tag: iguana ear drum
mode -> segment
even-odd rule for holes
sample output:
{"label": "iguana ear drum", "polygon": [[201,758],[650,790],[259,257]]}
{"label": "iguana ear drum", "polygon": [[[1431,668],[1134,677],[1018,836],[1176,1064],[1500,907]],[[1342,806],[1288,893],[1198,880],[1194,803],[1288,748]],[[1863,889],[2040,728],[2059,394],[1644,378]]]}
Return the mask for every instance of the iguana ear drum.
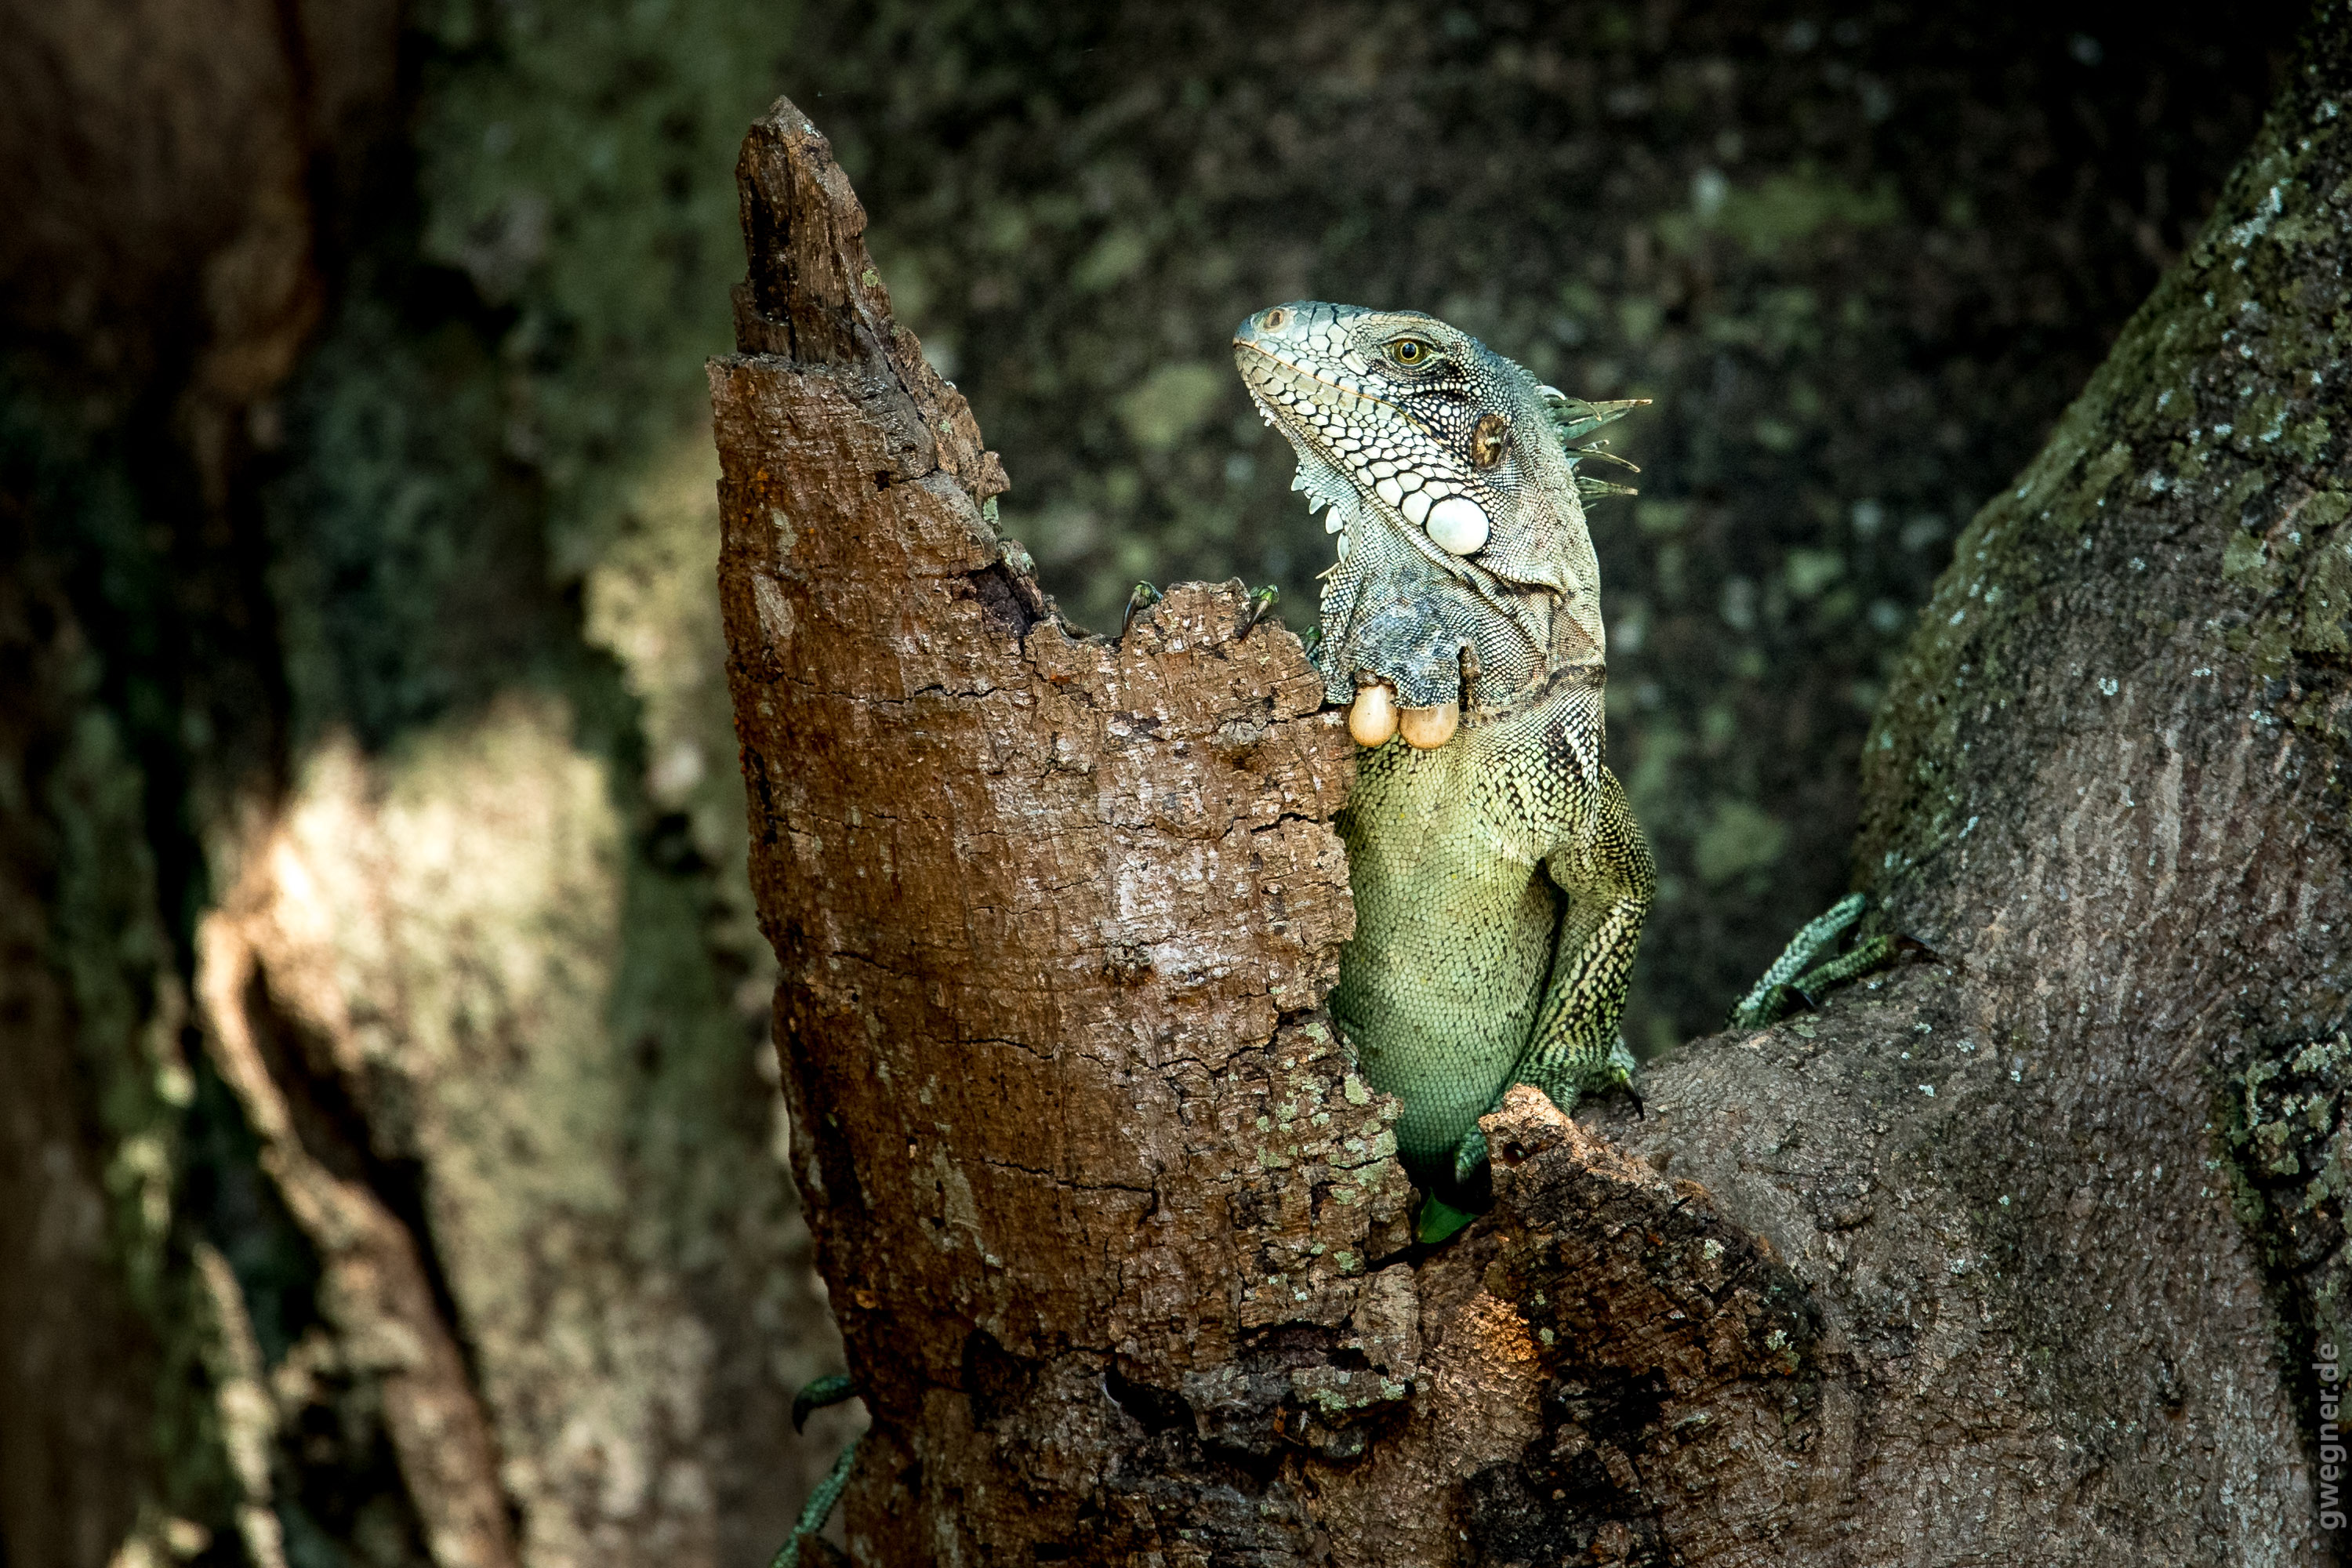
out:
{"label": "iguana ear drum", "polygon": [[1481,470],[1492,468],[1499,462],[1507,447],[1510,432],[1510,423],[1500,415],[1489,413],[1481,417],[1473,432],[1471,450],[1474,465]]}

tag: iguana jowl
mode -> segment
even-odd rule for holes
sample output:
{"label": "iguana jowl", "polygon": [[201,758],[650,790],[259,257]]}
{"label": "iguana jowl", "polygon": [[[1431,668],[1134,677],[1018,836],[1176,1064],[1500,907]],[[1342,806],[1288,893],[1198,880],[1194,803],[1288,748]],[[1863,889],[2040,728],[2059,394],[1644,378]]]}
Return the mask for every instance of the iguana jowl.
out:
{"label": "iguana jowl", "polygon": [[1328,1005],[1373,1088],[1400,1097],[1399,1153],[1426,1194],[1421,1237],[1434,1241],[1465,1221],[1486,1165],[1477,1121],[1517,1082],[1540,1088],[1566,1110],[1585,1092],[1630,1085],[1633,1061],[1616,1033],[1632,962],[1654,884],[1650,856],[1618,782],[1603,764],[1604,634],[1580,494],[1621,489],[1574,472],[1599,447],[1576,445],[1633,404],[1591,405],[1567,398],[1465,335],[1425,315],[1299,301],[1258,311],[1235,332],[1235,360],[1261,411],[1294,445],[1311,510],[1328,507],[1340,557],[1325,579],[1317,664],[1365,753],[1339,820],[1359,921]]}

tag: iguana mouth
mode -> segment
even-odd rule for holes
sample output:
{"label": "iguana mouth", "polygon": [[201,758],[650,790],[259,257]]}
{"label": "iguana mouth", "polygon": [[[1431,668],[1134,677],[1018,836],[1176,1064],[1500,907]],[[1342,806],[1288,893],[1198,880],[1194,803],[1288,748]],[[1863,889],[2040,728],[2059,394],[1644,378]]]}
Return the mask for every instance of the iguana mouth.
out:
{"label": "iguana mouth", "polygon": [[[1367,391],[1362,386],[1332,380],[1303,364],[1275,353],[1259,341],[1236,337],[1236,347],[1251,350],[1293,374],[1316,383],[1337,392],[1391,410],[1402,417],[1411,417],[1399,405]],[[1244,373],[1244,378],[1270,426],[1276,421],[1255,383]]]}

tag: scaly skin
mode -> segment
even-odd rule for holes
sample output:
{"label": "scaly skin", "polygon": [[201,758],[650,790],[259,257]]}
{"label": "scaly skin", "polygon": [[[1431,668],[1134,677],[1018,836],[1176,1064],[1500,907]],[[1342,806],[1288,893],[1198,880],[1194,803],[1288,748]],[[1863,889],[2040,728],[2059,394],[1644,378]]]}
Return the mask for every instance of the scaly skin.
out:
{"label": "scaly skin", "polygon": [[1317,662],[1366,752],[1340,826],[1359,919],[1329,1006],[1373,1087],[1402,1100],[1399,1152],[1426,1194],[1422,1238],[1438,1239],[1475,1205],[1486,1153],[1475,1123],[1517,1082],[1535,1085],[1567,1110],[1586,1092],[1630,1086],[1633,1063],[1615,1030],[1654,878],[1646,846],[1603,759],[1604,632],[1580,495],[1620,489],[1574,472],[1598,447],[1570,446],[1626,408],[1569,400],[1457,331],[1425,316],[1302,301],[1258,312],[1235,332],[1236,362],[1262,411],[1299,452],[1299,487],[1340,537],[1340,561],[1327,576]]}

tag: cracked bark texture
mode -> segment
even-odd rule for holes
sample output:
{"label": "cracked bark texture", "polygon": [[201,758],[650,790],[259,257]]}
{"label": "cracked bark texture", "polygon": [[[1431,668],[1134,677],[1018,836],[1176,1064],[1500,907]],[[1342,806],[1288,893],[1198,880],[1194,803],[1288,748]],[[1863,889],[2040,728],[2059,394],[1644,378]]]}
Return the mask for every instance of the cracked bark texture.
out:
{"label": "cracked bark texture", "polygon": [[2308,1364],[2341,1331],[2347,741],[2352,738],[2352,505],[2339,486],[2352,15],[2330,4],[2202,238],[2144,308],[2034,465],[1966,531],[1871,737],[1856,879],[1929,953],[1785,1026],[1694,1042],[1648,1069],[1649,1116],[1571,1120],[1521,1089],[1486,1123],[1498,1160],[1495,1213],[1433,1255],[1402,1246],[1403,1184],[1381,1136],[1393,1108],[1365,1094],[1317,1008],[1350,918],[1329,828],[1350,764],[1286,632],[1234,637],[1237,587],[1182,586],[1116,641],[1066,626],[988,521],[995,474],[961,400],[922,364],[859,240],[865,217],[810,121],[782,100],[746,142],[740,174],[751,263],[733,358],[713,363],[725,534],[720,577],[762,921],[782,965],[775,1013],[800,1177],[858,1384],[875,1415],[845,1508],[853,1557],[866,1563],[2303,1563],[2332,1560],[2316,1423],[2336,1408]]}

